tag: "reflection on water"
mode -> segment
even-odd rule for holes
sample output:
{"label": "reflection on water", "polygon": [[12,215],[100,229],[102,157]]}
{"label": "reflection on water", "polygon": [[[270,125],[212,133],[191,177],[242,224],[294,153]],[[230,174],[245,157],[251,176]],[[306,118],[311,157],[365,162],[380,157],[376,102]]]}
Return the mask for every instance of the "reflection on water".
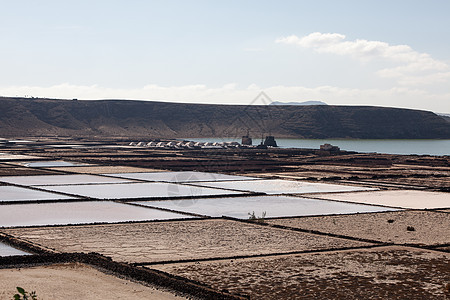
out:
{"label": "reflection on water", "polygon": [[[215,217],[226,216],[245,219],[249,217],[248,213],[255,212],[255,215],[260,217],[266,211],[266,217],[300,216],[315,215],[338,214],[389,211],[394,211],[395,209],[374,206],[318,200],[296,197],[272,196],[263,196],[259,197],[244,197],[228,198],[198,199],[194,202],[187,200],[172,201],[171,200],[161,201],[145,201],[133,202],[143,205],[169,209]],[[190,205],[182,205],[185,201]]]}
{"label": "reflection on water", "polygon": [[[41,191],[34,190],[20,187],[12,186],[0,186],[0,201],[22,201],[45,200],[58,200],[71,199],[75,199],[75,197],[71,197],[52,193]],[[1,208],[0,209],[3,209],[3,205]]]}
{"label": "reflection on water", "polygon": [[28,186],[51,185],[60,185],[83,184],[88,184],[111,183],[117,183],[132,182],[125,179],[111,178],[99,176],[92,175],[76,174],[73,175],[50,175],[28,176],[14,176],[0,177],[0,181],[15,184]]}
{"label": "reflection on water", "polygon": [[347,186],[334,184],[316,183],[293,181],[276,179],[274,180],[263,180],[241,181],[211,182],[204,182],[196,183],[196,185],[245,191],[260,192],[268,194],[283,194],[318,193],[341,192],[376,190],[372,188],[353,186]]}
{"label": "reflection on water", "polygon": [[156,198],[179,197],[191,197],[200,196],[221,195],[242,194],[242,192],[237,192],[217,189],[193,186],[182,185],[170,183],[155,182],[153,183],[135,183],[113,184],[83,185],[55,186],[42,186],[42,188],[51,191],[61,192],[76,195],[99,199],[117,199],[140,198]]}
{"label": "reflection on water", "polygon": [[30,255],[29,253],[22,251],[0,242],[0,257],[10,256],[19,255]]}
{"label": "reflection on water", "polygon": [[84,165],[84,164],[72,162],[60,161],[41,161],[37,162],[33,162],[25,164],[26,167],[60,167],[79,166]]}
{"label": "reflection on water", "polygon": [[211,181],[217,181],[240,180],[247,180],[258,179],[252,177],[242,176],[230,175],[215,173],[198,172],[188,171],[178,172],[164,172],[142,173],[129,173],[107,174],[103,174],[105,175],[119,177],[123,178],[153,181],[178,182],[188,182]]}
{"label": "reflection on water", "polygon": [[101,222],[114,222],[135,221],[189,218],[190,216],[153,209],[139,207],[131,205],[112,202],[104,202],[94,201],[92,202],[51,203],[39,204],[27,204],[5,205],[0,208],[0,226],[9,227],[14,226],[51,225],[74,224]]}
{"label": "reflection on water", "polygon": [[418,191],[410,190],[392,190],[388,191],[367,192],[357,193],[327,194],[315,196],[319,198],[370,204],[397,207],[417,209],[449,208],[450,208],[450,196],[448,193],[438,192]]}

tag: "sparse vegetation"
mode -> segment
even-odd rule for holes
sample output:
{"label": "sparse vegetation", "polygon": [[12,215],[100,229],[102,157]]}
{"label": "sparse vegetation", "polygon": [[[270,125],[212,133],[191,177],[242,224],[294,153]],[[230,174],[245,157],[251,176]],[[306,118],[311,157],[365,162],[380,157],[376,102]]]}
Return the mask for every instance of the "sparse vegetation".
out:
{"label": "sparse vegetation", "polygon": [[30,292],[30,293],[26,291],[21,287],[16,287],[18,293],[13,296],[13,300],[36,300],[38,299],[35,291]]}
{"label": "sparse vegetation", "polygon": [[261,217],[259,217],[255,214],[254,210],[252,213],[248,213],[249,217],[249,221],[250,220],[260,223],[264,223],[266,215],[266,211],[262,212],[262,213]]}

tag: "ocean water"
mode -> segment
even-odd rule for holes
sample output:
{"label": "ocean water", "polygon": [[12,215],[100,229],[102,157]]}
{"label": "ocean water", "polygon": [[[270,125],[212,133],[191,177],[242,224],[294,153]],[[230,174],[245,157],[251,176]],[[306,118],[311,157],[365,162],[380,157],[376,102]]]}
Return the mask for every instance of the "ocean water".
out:
{"label": "ocean water", "polygon": [[[396,154],[403,154],[408,155],[412,154],[423,155],[432,155],[437,156],[446,155],[450,155],[450,139],[444,139],[440,140],[434,139],[412,139],[408,140],[400,139],[387,139],[383,140],[379,139],[280,139],[276,139],[278,146],[282,148],[300,148],[319,149],[320,145],[327,143],[338,146],[343,150],[360,152],[365,153],[371,153],[375,152],[379,153]],[[240,137],[239,139],[231,138],[186,138],[181,140],[186,140],[204,142],[225,142],[234,141],[241,142]],[[255,145],[260,143],[260,138],[253,138],[253,144]]]}

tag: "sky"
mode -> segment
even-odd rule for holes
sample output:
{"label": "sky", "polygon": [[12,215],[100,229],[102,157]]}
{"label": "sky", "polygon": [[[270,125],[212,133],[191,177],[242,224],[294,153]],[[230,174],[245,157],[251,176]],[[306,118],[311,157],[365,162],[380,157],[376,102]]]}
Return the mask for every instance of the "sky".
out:
{"label": "sky", "polygon": [[237,104],[258,104],[257,95],[263,91],[271,100],[284,102],[321,101],[331,105],[365,105],[399,107],[428,110],[450,114],[450,0],[344,0],[286,1],[248,0],[209,1],[95,0],[22,0],[10,1],[0,0],[0,96],[41,97],[88,100],[99,99],[130,99],[198,103]]}

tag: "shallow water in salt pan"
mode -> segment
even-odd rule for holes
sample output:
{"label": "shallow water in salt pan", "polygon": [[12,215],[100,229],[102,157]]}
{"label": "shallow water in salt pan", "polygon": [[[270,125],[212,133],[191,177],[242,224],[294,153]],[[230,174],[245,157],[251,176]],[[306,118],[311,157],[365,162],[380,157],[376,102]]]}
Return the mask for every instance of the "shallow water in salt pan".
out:
{"label": "shallow water in salt pan", "polygon": [[213,181],[230,181],[259,179],[245,176],[230,175],[215,173],[199,172],[187,171],[183,172],[179,172],[161,172],[139,173],[131,173],[105,174],[105,175],[124,178],[151,181],[179,182],[190,182]]}
{"label": "shallow water in salt pan", "polygon": [[132,202],[139,204],[185,212],[194,213],[214,217],[228,216],[238,218],[248,219],[250,213],[254,212],[256,216],[261,217],[263,212],[266,212],[266,217],[302,216],[313,215],[342,214],[371,212],[390,211],[395,211],[396,209],[366,205],[309,199],[309,198],[277,196],[256,196],[252,197],[215,198],[201,199],[168,200],[158,201],[146,201]]}
{"label": "shallow water in salt pan", "polygon": [[276,179],[274,180],[263,180],[241,181],[211,182],[205,182],[195,183],[195,185],[202,186],[221,188],[244,191],[260,192],[268,194],[286,194],[317,193],[340,192],[375,190],[375,189],[363,187],[339,185],[335,184],[302,182],[298,181],[280,180]]}
{"label": "shallow water in salt pan", "polygon": [[416,191],[412,190],[390,190],[388,191],[365,192],[357,193],[327,194],[321,195],[316,195],[315,197],[326,199],[366,204],[382,205],[396,207],[416,209],[450,208],[450,194],[441,192]]}
{"label": "shallow water in salt pan", "polygon": [[91,202],[52,203],[34,204],[27,204],[5,205],[0,207],[0,227],[51,225],[74,224],[105,222],[111,223],[115,222],[134,221],[155,220],[186,218],[190,218],[190,216],[169,212],[119,203],[103,201],[95,201]]}
{"label": "shallow water in salt pan", "polygon": [[5,182],[15,184],[28,186],[51,185],[60,185],[83,184],[89,184],[112,183],[117,183],[132,182],[132,181],[124,179],[115,178],[99,176],[91,175],[84,175],[73,174],[69,175],[51,175],[29,176],[14,176],[0,177],[0,182]]}
{"label": "shallow water in salt pan", "polygon": [[5,244],[0,242],[0,257],[19,255],[30,255],[30,254],[21,250],[17,249]]}
{"label": "shallow water in salt pan", "polygon": [[25,164],[25,166],[30,167],[61,167],[76,166],[85,165],[85,164],[73,162],[59,161],[40,161],[38,162],[33,162]]}
{"label": "shallow water in salt pan", "polygon": [[239,192],[202,187],[182,185],[170,183],[157,182],[155,183],[135,183],[113,184],[85,185],[50,186],[42,186],[43,189],[59,192],[99,199],[112,199],[157,198],[182,197],[194,197],[205,196],[243,194],[243,192]]}
{"label": "shallow water in salt pan", "polygon": [[[5,201],[29,201],[40,200],[38,201],[45,200],[57,200],[76,199],[76,197],[72,197],[43,191],[39,191],[26,188],[19,187],[13,186],[0,186],[0,202]],[[1,206],[0,209],[4,209]]]}

